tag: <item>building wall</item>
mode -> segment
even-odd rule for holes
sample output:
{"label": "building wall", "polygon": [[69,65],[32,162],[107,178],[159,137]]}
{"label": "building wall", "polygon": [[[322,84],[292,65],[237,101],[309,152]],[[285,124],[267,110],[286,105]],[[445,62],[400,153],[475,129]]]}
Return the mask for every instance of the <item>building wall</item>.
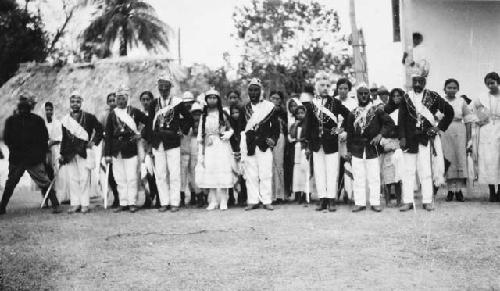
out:
{"label": "building wall", "polygon": [[[500,1],[404,0],[408,5],[409,17],[402,18],[403,25],[408,25],[412,32],[420,32],[424,39],[423,44],[415,49],[415,55],[417,59],[424,58],[430,62],[430,74],[428,80],[428,87],[442,94],[444,81],[448,78],[456,78],[461,83],[461,93],[473,97],[486,90],[482,80],[486,73],[492,71],[500,71]],[[401,62],[403,50],[402,42],[393,42],[391,11],[391,1],[356,0],[357,20],[364,32],[367,46],[368,71],[370,81],[390,87],[403,86],[405,76]]]}
{"label": "building wall", "polygon": [[383,85],[388,88],[402,87],[404,83],[404,68],[401,62],[402,58],[402,42],[393,42],[392,8],[390,0],[379,1],[367,0],[355,0],[356,10],[356,18],[359,28],[362,29],[366,45],[368,76],[370,83],[375,83],[379,86]]}

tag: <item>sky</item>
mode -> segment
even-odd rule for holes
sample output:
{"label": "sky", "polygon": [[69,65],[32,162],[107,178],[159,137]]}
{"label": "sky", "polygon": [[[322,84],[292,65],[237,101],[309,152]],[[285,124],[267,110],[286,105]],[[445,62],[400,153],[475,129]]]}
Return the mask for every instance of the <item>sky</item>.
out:
{"label": "sky", "polygon": [[[190,65],[194,63],[202,63],[214,68],[224,65],[223,53],[228,52],[231,57],[231,64],[236,65],[239,61],[241,52],[236,46],[236,40],[230,36],[235,30],[232,16],[237,6],[249,5],[252,0],[144,0],[152,5],[161,19],[172,28],[172,33],[169,56],[178,59],[178,45],[177,33],[180,28],[181,40],[181,57],[183,65]],[[86,8],[79,11],[73,18],[72,22],[68,25],[66,34],[61,42],[68,50],[78,50],[79,45],[78,36],[87,27],[93,8]],[[45,0],[37,3],[42,3],[42,11],[46,29],[53,33],[64,22],[64,16],[61,4],[63,2],[56,0]],[[349,0],[316,0],[327,7],[335,9],[339,14],[341,33],[349,34],[351,30],[349,18]],[[366,11],[376,8],[378,3],[372,0],[356,0],[356,6]],[[129,57],[141,57],[149,55],[144,49],[133,49],[129,51]],[[33,3],[32,10],[37,12],[37,6]],[[118,41],[113,50],[118,52]],[[308,0],[300,0],[304,2],[311,2]],[[20,3],[25,0],[18,0]]]}
{"label": "sky", "polygon": [[[231,33],[235,32],[232,16],[236,6],[249,4],[251,0],[146,0],[154,6],[161,19],[173,28],[176,32],[180,27],[181,35],[181,57],[183,64],[188,65],[194,63],[204,63],[212,67],[218,67],[223,65],[223,52],[230,52],[232,62],[237,62],[239,55],[235,40],[231,38]],[[339,12],[341,24],[345,29],[350,30],[350,25],[348,28],[348,6],[349,0],[319,0],[327,6],[335,8]],[[173,57],[177,58],[177,38],[171,40],[171,53]]]}

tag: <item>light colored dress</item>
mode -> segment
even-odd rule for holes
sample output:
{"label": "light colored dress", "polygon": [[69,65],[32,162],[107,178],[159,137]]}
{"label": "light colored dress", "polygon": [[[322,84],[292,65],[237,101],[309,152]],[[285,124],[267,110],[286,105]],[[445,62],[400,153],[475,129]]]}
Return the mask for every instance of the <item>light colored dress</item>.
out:
{"label": "light colored dress", "polygon": [[285,131],[285,127],[287,126],[283,120],[279,119],[280,125],[280,134],[276,144],[273,150],[273,166],[272,199],[273,201],[277,199],[284,199],[285,197],[284,169],[284,164],[285,144],[286,142],[284,133]]}
{"label": "light colored dress", "polygon": [[310,170],[309,167],[309,162],[306,157],[305,152],[301,143],[296,141],[296,136],[302,136],[302,126],[292,128],[297,133],[290,134],[289,137],[290,142],[294,144],[294,164],[293,177],[292,188],[293,192],[303,192],[305,193],[310,192],[310,186],[307,185]]}
{"label": "light colored dress", "polygon": [[442,136],[442,142],[444,157],[451,163],[446,173],[447,182],[458,179],[463,180],[468,177],[467,171],[466,141],[466,128],[465,124],[471,122],[472,114],[472,110],[468,107],[466,102],[461,98],[456,97],[452,100],[444,99],[453,107],[454,113],[454,117],[453,121]]}
{"label": "light colored dress", "polygon": [[[232,129],[220,125],[219,120],[219,111],[210,111],[206,117],[205,126],[205,138],[202,137],[202,130],[203,122],[200,121],[198,133],[198,141],[200,145],[198,149],[199,155],[197,168],[195,176],[196,182],[199,188],[209,189],[232,188],[235,182],[234,178],[233,169],[235,165],[229,138],[233,133]],[[222,136],[225,137],[223,141]]]}
{"label": "light colored dress", "polygon": [[487,118],[489,122],[478,129],[477,136],[477,149],[478,171],[478,182],[481,184],[500,184],[500,95],[494,96],[488,93],[485,93],[475,100],[473,102],[473,109],[480,120]]}

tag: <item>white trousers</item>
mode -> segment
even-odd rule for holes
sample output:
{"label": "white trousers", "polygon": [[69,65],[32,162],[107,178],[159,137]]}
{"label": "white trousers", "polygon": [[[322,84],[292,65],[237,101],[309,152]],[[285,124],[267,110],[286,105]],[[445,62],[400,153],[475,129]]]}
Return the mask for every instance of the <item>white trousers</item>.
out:
{"label": "white trousers", "polygon": [[90,194],[90,171],[88,161],[82,157],[77,155],[64,167],[67,167],[67,173],[69,178],[69,182],[70,204],[73,206],[89,206]]}
{"label": "white trousers", "polygon": [[119,158],[113,158],[113,173],[115,180],[117,184],[117,189],[119,194],[120,206],[129,206],[136,205],[137,198],[138,194],[138,181],[139,177],[138,172],[138,158],[139,157],[135,156],[127,159]]}
{"label": "white trousers", "polygon": [[415,176],[417,173],[421,185],[422,201],[424,203],[432,203],[433,189],[430,157],[430,147],[428,146],[419,145],[418,153],[403,153],[404,165],[402,181],[402,199],[403,203],[412,203],[414,200],[414,190],[416,181]]}
{"label": "white trousers", "polygon": [[247,204],[257,204],[261,202],[265,205],[272,203],[272,176],[273,154],[270,148],[263,152],[257,147],[256,147],[254,156],[248,156],[245,161],[245,171],[248,199]]}
{"label": "white trousers", "polygon": [[366,206],[366,185],[368,181],[369,198],[370,204],[372,206],[380,206],[380,167],[378,158],[368,159],[364,158],[362,159],[352,156],[352,173],[354,178],[353,183],[353,188],[355,205],[360,206]]}
{"label": "white trousers", "polygon": [[[164,150],[162,142],[157,150],[153,148],[153,153],[155,160],[155,176],[159,194],[160,202],[162,206],[179,206],[180,202],[180,188],[181,184],[180,167],[180,147]],[[167,172],[169,175],[169,183],[167,183]]]}
{"label": "white trousers", "polygon": [[339,169],[339,157],[338,152],[333,153],[329,154],[325,154],[322,147],[318,152],[313,152],[313,166],[315,179],[318,198],[335,198],[337,193],[337,184]]}

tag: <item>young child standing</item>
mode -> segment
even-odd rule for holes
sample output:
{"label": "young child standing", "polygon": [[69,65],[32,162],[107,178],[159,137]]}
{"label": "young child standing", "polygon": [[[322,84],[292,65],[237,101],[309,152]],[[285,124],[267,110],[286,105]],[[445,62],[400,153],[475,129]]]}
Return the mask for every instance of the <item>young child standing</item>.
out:
{"label": "young child standing", "polygon": [[193,118],[193,129],[190,133],[189,148],[189,152],[190,156],[188,173],[187,177],[188,179],[187,184],[189,189],[191,193],[194,193],[196,203],[199,207],[203,207],[206,203],[206,196],[203,190],[198,187],[196,183],[195,168],[197,164],[198,160],[198,139],[197,139],[200,120],[203,112],[203,107],[200,103],[196,102],[191,106],[190,112]]}
{"label": "young child standing", "polygon": [[295,123],[291,125],[288,137],[289,138],[289,142],[293,144],[294,154],[293,153],[294,162],[292,190],[297,198],[298,195],[300,198],[299,203],[303,202],[305,195],[309,194],[310,190],[308,186],[309,174],[310,171],[307,150],[308,147],[304,138],[304,134],[303,125],[306,114],[306,108],[302,105],[298,105],[295,111]]}
{"label": "young child standing", "polygon": [[230,106],[230,116],[229,121],[234,133],[230,139],[230,143],[232,148],[235,162],[234,174],[236,175],[236,180],[237,180],[233,189],[233,192],[238,205],[242,206],[246,204],[247,199],[245,182],[240,169],[241,164],[240,163],[241,156],[240,147],[241,137],[241,133],[244,129],[246,125],[246,122],[244,117],[242,108],[236,105]]}

